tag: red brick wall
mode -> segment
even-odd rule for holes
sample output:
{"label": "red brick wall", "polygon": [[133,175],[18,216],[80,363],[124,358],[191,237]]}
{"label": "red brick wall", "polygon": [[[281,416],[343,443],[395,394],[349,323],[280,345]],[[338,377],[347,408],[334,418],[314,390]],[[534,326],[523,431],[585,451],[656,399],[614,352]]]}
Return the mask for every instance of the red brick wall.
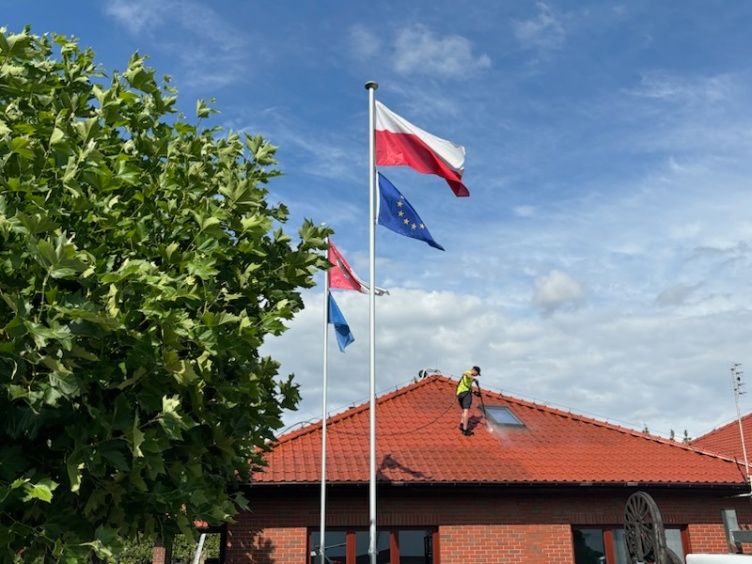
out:
{"label": "red brick wall", "polygon": [[166,547],[162,541],[158,539],[155,543],[152,549],[152,564],[168,564],[171,560],[171,551],[170,547]]}
{"label": "red brick wall", "polygon": [[[724,553],[729,552],[726,541],[725,533],[722,524],[704,524],[689,524],[688,529],[692,552],[699,553]],[[741,546],[743,554],[752,554],[752,546],[747,544]],[[748,530],[749,527],[742,527]]]}
{"label": "red brick wall", "polygon": [[449,564],[466,562],[481,563],[490,563],[503,562],[507,564],[569,564],[573,563],[572,534],[569,525],[452,525],[438,527],[441,540],[440,549],[441,562]]}
{"label": "red brick wall", "polygon": [[154,546],[152,550],[152,564],[165,564],[168,562],[167,553],[166,549],[161,546]]}
{"label": "red brick wall", "polygon": [[[571,526],[622,526],[625,501],[634,489],[597,489],[584,487],[564,490],[444,487],[409,488],[405,487],[379,488],[377,512],[379,528],[412,527],[435,527],[439,530],[441,564],[471,563],[477,564],[505,562],[525,564],[529,563],[572,564],[574,560],[571,533]],[[319,491],[317,487],[303,488],[256,487],[250,490],[251,511],[240,516],[237,523],[228,527],[227,562],[266,564],[306,563],[307,530],[319,528]],[[720,512],[723,507],[736,507],[740,524],[752,524],[752,512],[748,500],[728,498],[728,492],[692,490],[679,491],[663,490],[650,491],[660,508],[665,525],[687,525],[691,552],[727,553]],[[368,529],[368,487],[331,486],[328,497],[327,525],[329,529]]]}
{"label": "red brick wall", "polygon": [[235,524],[228,526],[226,550],[226,562],[231,563],[240,562],[258,564],[299,564],[307,562],[306,558],[307,538],[308,532],[306,527],[267,527],[262,529],[254,526],[252,514],[246,513],[239,516]]}

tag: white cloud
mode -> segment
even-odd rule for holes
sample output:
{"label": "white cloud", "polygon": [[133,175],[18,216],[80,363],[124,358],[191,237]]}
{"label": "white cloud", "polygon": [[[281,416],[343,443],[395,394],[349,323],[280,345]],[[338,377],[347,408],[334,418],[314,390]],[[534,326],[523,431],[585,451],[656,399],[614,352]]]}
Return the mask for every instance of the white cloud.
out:
{"label": "white cloud", "polygon": [[357,24],[350,27],[348,34],[348,41],[352,56],[363,59],[368,59],[377,55],[381,48],[381,40],[377,35],[361,24]]}
{"label": "white cloud", "polygon": [[401,74],[432,74],[447,78],[461,78],[491,66],[491,58],[486,54],[474,55],[472,43],[466,38],[459,35],[437,36],[426,26],[418,24],[413,26],[404,28],[398,32],[394,45],[393,57],[395,70]]}
{"label": "white cloud", "polygon": [[698,284],[691,285],[679,284],[665,289],[657,296],[656,301],[659,305],[675,306],[684,304],[691,295],[700,285]]}
{"label": "white cloud", "polygon": [[442,86],[438,86],[422,81],[410,84],[390,83],[384,87],[384,91],[391,95],[396,94],[400,96],[399,113],[410,116],[411,120],[428,120],[454,118],[462,114],[463,110],[453,92],[449,92]]}
{"label": "white cloud", "polygon": [[247,33],[242,33],[211,8],[191,0],[163,0],[156,2],[145,0],[108,0],[104,5],[104,11],[133,35],[145,36],[157,50],[167,53],[180,63],[181,83],[203,87],[222,87],[245,79],[248,73],[247,42]]}
{"label": "white cloud", "polygon": [[255,134],[260,133],[274,144],[280,147],[277,156],[283,168],[288,161],[295,162],[297,169],[318,177],[358,183],[362,179],[361,168],[365,167],[365,144],[362,149],[350,136],[350,132],[334,128],[322,130],[315,130],[312,124],[303,122],[285,108],[272,108],[253,116],[255,124],[251,125],[246,121],[238,121],[227,124],[234,129]]}
{"label": "white cloud", "polygon": [[566,38],[566,31],[561,17],[545,2],[536,2],[538,12],[536,17],[528,20],[518,20],[513,23],[514,35],[524,48],[531,49],[556,49],[562,46]]}
{"label": "white cloud", "polygon": [[639,86],[627,92],[636,96],[670,102],[680,102],[696,104],[717,104],[734,97],[738,93],[736,79],[730,75],[700,76],[686,76],[669,73],[665,71],[652,71],[642,75]]}
{"label": "white cloud", "polygon": [[178,21],[189,31],[194,33],[192,39],[204,39],[225,52],[230,52],[247,46],[247,42],[243,37],[248,32],[239,30],[229,21],[220,16],[217,12],[205,5],[194,2],[183,0],[175,3],[175,11],[178,15]]}
{"label": "white cloud", "polygon": [[526,218],[533,217],[535,214],[536,209],[535,206],[525,205],[521,205],[519,206],[515,206],[513,209],[514,214],[520,217]]}
{"label": "white cloud", "polygon": [[557,270],[553,270],[547,274],[535,280],[535,292],[533,300],[536,305],[541,308],[547,313],[550,313],[561,307],[579,303],[585,294],[580,283],[573,279],[567,274]]}
{"label": "white cloud", "polygon": [[132,1],[118,0],[111,0],[105,3],[104,8],[106,14],[114,18],[127,29],[130,33],[135,35],[155,28],[163,23],[163,17],[170,7],[168,2],[151,2],[147,0],[136,0]]}

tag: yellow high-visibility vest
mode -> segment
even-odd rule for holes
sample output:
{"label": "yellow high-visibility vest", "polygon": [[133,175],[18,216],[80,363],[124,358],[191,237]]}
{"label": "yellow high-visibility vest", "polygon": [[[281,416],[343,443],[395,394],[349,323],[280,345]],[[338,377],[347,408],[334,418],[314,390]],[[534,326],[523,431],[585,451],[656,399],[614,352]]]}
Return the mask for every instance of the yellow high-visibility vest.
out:
{"label": "yellow high-visibility vest", "polygon": [[458,384],[456,394],[459,395],[464,392],[471,390],[473,380],[472,376],[472,372],[473,371],[469,370],[464,372]]}

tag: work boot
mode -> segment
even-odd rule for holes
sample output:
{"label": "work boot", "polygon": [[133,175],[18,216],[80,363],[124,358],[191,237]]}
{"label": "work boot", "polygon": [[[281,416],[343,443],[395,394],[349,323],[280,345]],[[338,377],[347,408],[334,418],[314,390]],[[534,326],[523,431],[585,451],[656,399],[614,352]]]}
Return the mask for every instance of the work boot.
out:
{"label": "work boot", "polygon": [[474,433],[473,431],[469,429],[465,429],[463,432],[464,435],[466,436],[470,436],[474,435]]}

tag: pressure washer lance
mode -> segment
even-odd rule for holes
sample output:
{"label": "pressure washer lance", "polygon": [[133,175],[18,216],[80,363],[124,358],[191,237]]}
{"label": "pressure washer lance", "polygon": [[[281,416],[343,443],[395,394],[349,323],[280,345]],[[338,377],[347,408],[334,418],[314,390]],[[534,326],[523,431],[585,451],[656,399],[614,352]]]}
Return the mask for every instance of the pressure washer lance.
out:
{"label": "pressure washer lance", "polygon": [[488,431],[492,433],[493,432],[493,428],[488,417],[482,391],[480,386],[477,380],[473,380],[478,390],[478,394],[480,398],[481,406],[482,413],[485,420]]}

